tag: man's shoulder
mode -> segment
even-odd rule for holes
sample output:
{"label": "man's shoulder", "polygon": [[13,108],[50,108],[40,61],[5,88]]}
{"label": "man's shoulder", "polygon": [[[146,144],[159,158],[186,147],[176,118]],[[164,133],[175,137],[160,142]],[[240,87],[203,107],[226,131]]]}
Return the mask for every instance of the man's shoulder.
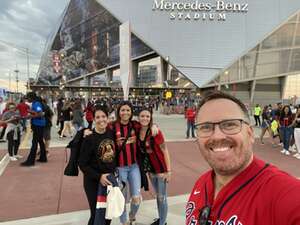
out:
{"label": "man's shoulder", "polygon": [[288,191],[291,191],[292,189],[296,189],[300,190],[300,180],[283,171],[280,170],[276,167],[272,165],[265,171],[265,175],[261,177],[264,181],[263,183],[265,191],[266,190],[270,190],[270,194],[278,195],[283,194]]}

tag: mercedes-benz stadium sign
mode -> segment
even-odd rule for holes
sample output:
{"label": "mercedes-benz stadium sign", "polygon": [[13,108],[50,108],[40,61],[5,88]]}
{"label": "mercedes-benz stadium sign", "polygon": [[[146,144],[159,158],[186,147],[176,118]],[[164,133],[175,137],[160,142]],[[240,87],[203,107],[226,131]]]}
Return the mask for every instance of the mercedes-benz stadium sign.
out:
{"label": "mercedes-benz stadium sign", "polygon": [[247,3],[226,2],[221,0],[216,1],[214,4],[205,2],[201,2],[197,0],[193,2],[165,1],[167,0],[153,0],[153,4],[152,11],[164,11],[169,12],[169,18],[172,20],[185,20],[190,21],[195,20],[200,20],[204,21],[207,20],[211,21],[215,20],[220,21],[225,21],[227,17],[227,13],[247,13],[249,8]]}

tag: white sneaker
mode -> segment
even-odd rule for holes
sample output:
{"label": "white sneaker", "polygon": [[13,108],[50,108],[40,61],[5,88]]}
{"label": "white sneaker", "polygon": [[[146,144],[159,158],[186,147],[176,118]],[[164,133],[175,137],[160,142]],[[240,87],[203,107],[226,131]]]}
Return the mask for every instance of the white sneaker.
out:
{"label": "white sneaker", "polygon": [[295,158],[300,159],[300,154]]}
{"label": "white sneaker", "polygon": [[296,157],[300,156],[300,154],[298,153],[297,153],[292,156],[298,158]]}
{"label": "white sneaker", "polygon": [[287,149],[284,149],[280,152],[284,154],[285,154],[286,150]]}
{"label": "white sneaker", "polygon": [[14,155],[14,157],[18,159],[22,159],[24,157],[20,155]]}
{"label": "white sneaker", "polygon": [[10,158],[9,156],[10,160],[11,161],[17,161],[17,158],[11,156]]}
{"label": "white sneaker", "polygon": [[290,153],[287,149],[284,154],[286,155],[290,155]]}

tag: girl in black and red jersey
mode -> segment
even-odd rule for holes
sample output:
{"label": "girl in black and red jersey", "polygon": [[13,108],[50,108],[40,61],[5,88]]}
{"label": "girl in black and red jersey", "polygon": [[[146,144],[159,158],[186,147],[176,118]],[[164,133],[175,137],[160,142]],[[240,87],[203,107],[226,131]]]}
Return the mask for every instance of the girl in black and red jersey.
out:
{"label": "girl in black and red jersey", "polygon": [[281,112],[280,119],[280,131],[282,136],[284,148],[282,148],[284,149],[280,152],[286,155],[290,155],[289,148],[291,136],[293,132],[292,121],[293,123],[292,113],[290,108],[287,104],[286,106],[284,106]]}
{"label": "girl in black and red jersey", "polygon": [[[129,216],[129,222],[128,222],[126,210],[126,205],[123,213],[120,218],[121,223],[125,225],[129,223],[130,224],[134,224],[137,211],[138,211],[141,200],[141,176],[139,167],[137,163],[137,143],[136,141],[140,126],[138,122],[132,121],[133,111],[132,104],[128,101],[124,101],[119,104],[117,111],[117,120],[112,124],[112,128],[115,134],[116,138],[116,147],[119,178],[122,182],[128,184],[131,196],[131,202]],[[127,190],[125,188],[123,193],[126,200]]]}
{"label": "girl in black and red jersey", "polygon": [[167,201],[167,184],[170,180],[171,176],[171,169],[169,153],[167,148],[165,144],[164,137],[161,131],[159,129],[157,135],[153,137],[150,127],[152,126],[152,111],[144,107],[139,114],[139,120],[141,127],[138,138],[138,144],[141,154],[142,168],[149,173],[152,185],[156,193],[158,213],[160,218],[151,224],[154,225],[165,225],[166,221],[168,208]]}

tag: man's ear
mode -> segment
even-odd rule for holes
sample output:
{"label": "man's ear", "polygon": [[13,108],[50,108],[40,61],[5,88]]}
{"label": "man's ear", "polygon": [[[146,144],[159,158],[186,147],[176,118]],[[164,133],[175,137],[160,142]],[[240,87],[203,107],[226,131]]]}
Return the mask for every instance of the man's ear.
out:
{"label": "man's ear", "polygon": [[247,129],[247,132],[249,136],[250,142],[253,144],[255,141],[255,133],[253,128],[250,124]]}

